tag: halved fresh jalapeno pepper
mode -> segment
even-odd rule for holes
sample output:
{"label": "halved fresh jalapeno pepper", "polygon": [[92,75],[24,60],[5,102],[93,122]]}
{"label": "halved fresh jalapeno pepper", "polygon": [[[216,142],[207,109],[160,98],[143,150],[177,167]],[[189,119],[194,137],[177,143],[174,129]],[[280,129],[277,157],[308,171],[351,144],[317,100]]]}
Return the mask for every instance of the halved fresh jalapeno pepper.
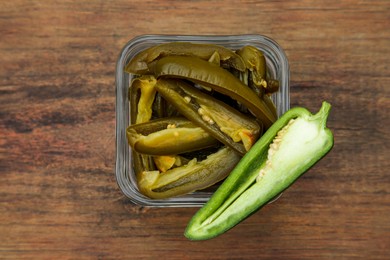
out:
{"label": "halved fresh jalapeno pepper", "polygon": [[194,124],[190,121],[184,118],[174,117],[169,118],[157,119],[145,123],[132,125],[127,128],[126,133],[129,144],[136,152],[151,155],[172,155],[184,153],[205,148],[219,144],[218,141],[202,128]]}
{"label": "halved fresh jalapeno pepper", "polygon": [[210,87],[216,91],[229,96],[246,106],[264,125],[267,129],[276,119],[275,115],[270,110],[263,100],[258,97],[254,91],[244,84],[232,74],[228,71],[214,64],[200,59],[196,57],[174,56],[168,56],[158,60],[150,66],[151,71],[158,77],[172,77],[183,78]]}
{"label": "halved fresh jalapeno pepper", "polygon": [[208,156],[206,159],[198,162],[196,159],[191,160],[188,164],[175,168],[169,170],[164,173],[160,173],[159,171],[145,171],[137,175],[138,185],[142,194],[154,199],[159,199],[173,197],[186,194],[198,190],[204,189],[211,186],[225,178],[239,161],[241,157],[230,148],[224,147],[217,152]]}
{"label": "halved fresh jalapeno pepper", "polygon": [[232,67],[240,71],[245,71],[245,65],[241,57],[231,50],[218,45],[208,44],[201,44],[186,42],[172,42],[158,45],[149,48],[137,54],[125,67],[125,71],[135,74],[145,74],[149,73],[148,64],[160,58],[167,56],[194,56],[204,60],[209,60],[217,52],[222,66]]}
{"label": "halved fresh jalapeno pepper", "polygon": [[225,232],[236,225],[259,209],[291,185],[304,173],[330,151],[333,146],[333,133],[325,126],[331,105],[325,101],[319,112],[314,115],[304,108],[293,108],[286,113],[271,127],[242,159],[229,176],[217,190],[210,199],[195,215],[191,220],[185,232],[186,237],[193,240],[201,240],[213,238]]}
{"label": "halved fresh jalapeno pepper", "polygon": [[180,80],[170,79],[159,79],[155,87],[157,90],[167,101],[176,106],[180,113],[208,132],[221,142],[233,148],[242,155],[246,153],[257,139],[261,130],[259,125],[255,120],[251,119],[220,101],[208,95],[203,93],[195,88]]}

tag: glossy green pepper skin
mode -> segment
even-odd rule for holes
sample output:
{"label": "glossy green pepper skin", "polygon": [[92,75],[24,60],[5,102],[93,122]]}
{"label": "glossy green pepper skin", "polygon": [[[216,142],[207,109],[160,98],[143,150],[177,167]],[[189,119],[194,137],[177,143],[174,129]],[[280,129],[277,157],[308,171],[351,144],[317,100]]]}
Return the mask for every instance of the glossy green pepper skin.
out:
{"label": "glossy green pepper skin", "polygon": [[180,80],[168,79],[159,79],[155,87],[160,94],[180,111],[180,113],[202,128],[219,141],[232,148],[242,155],[246,153],[259,137],[261,130],[260,125],[254,120],[244,115],[222,102],[202,92]]}
{"label": "glossy green pepper skin", "polygon": [[197,212],[188,225],[184,235],[191,240],[203,240],[215,237],[227,231],[258,210],[290,186],[305,172],[328,153],[333,146],[333,133],[325,126],[331,105],[325,101],[319,112],[314,115],[304,108],[294,108],[285,113],[261,138],[243,158],[206,204]]}
{"label": "glossy green pepper skin", "polygon": [[183,78],[211,88],[216,91],[231,97],[244,105],[264,124],[265,128],[269,128],[276,119],[275,115],[270,110],[263,100],[258,97],[254,91],[244,84],[231,73],[228,71],[214,64],[195,57],[177,56],[168,56],[158,60],[154,63],[150,65],[150,69],[156,77],[170,77]]}
{"label": "glossy green pepper skin", "polygon": [[212,146],[216,146],[220,143],[208,133],[185,118],[175,117],[156,119],[145,123],[132,125],[127,128],[126,133],[129,144],[137,153],[152,155],[173,155],[185,153],[202,149]]}
{"label": "glossy green pepper skin", "polygon": [[231,50],[221,46],[212,44],[201,44],[186,42],[172,42],[157,45],[140,52],[126,65],[125,69],[128,73],[139,74],[146,74],[150,73],[148,66],[151,62],[166,56],[190,56],[197,57],[206,61],[210,59],[216,53],[218,57],[218,61],[220,61],[222,66],[235,68],[240,71],[245,71],[245,64],[241,57]]}

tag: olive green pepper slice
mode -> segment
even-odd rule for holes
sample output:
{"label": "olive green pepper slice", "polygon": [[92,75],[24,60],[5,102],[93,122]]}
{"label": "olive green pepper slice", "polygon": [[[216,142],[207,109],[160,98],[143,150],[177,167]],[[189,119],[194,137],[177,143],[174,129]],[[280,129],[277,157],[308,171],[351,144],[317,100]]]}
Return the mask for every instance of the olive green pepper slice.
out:
{"label": "olive green pepper slice", "polygon": [[195,57],[175,56],[168,56],[160,59],[151,65],[150,70],[158,77],[174,77],[187,79],[210,87],[216,91],[229,96],[246,106],[264,125],[266,128],[270,127],[276,118],[266,105],[264,101],[259,98],[254,91],[244,84],[232,74],[228,71],[211,63]]}
{"label": "olive green pepper slice", "polygon": [[207,132],[190,121],[184,118],[165,118],[163,119],[156,119],[145,123],[132,125],[127,128],[126,133],[129,144],[136,152],[151,155],[172,155],[179,154],[202,149],[219,144],[219,142]]}
{"label": "olive green pepper slice", "polygon": [[140,154],[134,151],[133,150],[132,161],[133,168],[135,173],[138,174],[145,171],[151,171],[156,170],[156,167],[152,156]]}
{"label": "olive green pepper slice", "polygon": [[215,138],[234,149],[242,155],[246,153],[257,139],[260,134],[260,126],[256,121],[246,116],[222,102],[202,92],[182,81],[173,79],[159,79],[156,85],[156,89],[167,101],[176,106],[179,111],[186,117],[211,134]]}
{"label": "olive green pepper slice", "polygon": [[163,118],[167,116],[167,104],[165,100],[158,94],[160,93],[156,93],[154,102],[153,103],[152,110],[153,110],[152,114],[154,113],[157,117],[158,118]]}
{"label": "olive green pepper slice", "polygon": [[[253,46],[245,46],[236,52],[241,56],[246,66],[250,73],[250,79],[254,86],[258,88],[264,88],[266,93],[270,94],[279,91],[279,81],[275,79],[269,79],[269,72],[267,75],[267,69],[265,57],[262,51]],[[239,73],[243,74],[244,72]]]}
{"label": "olive green pepper slice", "polygon": [[145,171],[137,175],[138,185],[141,193],[153,199],[161,199],[183,195],[194,191],[204,189],[211,186],[225,178],[239,161],[241,157],[230,148],[224,147],[217,152],[208,156],[206,159],[198,162],[196,159],[191,160],[188,164],[175,168],[169,170],[164,173],[160,173],[159,171]]}
{"label": "olive green pepper slice", "polygon": [[153,116],[155,116],[151,118],[156,118],[175,117],[180,117],[180,114],[178,110],[164,99],[157,91],[153,105]]}
{"label": "olive green pepper slice", "polygon": [[191,160],[188,160],[188,159],[178,155],[172,156],[163,155],[159,156],[153,156],[153,160],[157,168],[160,172],[165,172],[170,169],[174,167],[182,166],[182,165],[186,164]]}
{"label": "olive green pepper slice", "polygon": [[215,51],[208,60],[208,62],[210,62],[216,65],[220,66],[221,64],[221,59],[220,54],[216,51]]}
{"label": "olive green pepper slice", "polygon": [[252,76],[253,83],[258,87],[262,87],[266,88],[267,86],[267,82],[265,81],[266,73],[266,61],[262,51],[253,46],[244,46],[244,47],[237,51],[237,54],[242,57],[247,69],[251,72]]}
{"label": "olive green pepper slice", "polygon": [[149,73],[148,64],[160,58],[167,56],[195,56],[204,60],[209,60],[216,53],[218,53],[219,59],[222,65],[228,67],[232,67],[240,71],[245,71],[245,65],[241,57],[231,50],[222,46],[211,44],[204,44],[185,42],[172,42],[158,45],[149,48],[139,53],[126,65],[125,70],[127,72],[135,74],[144,74]]}
{"label": "olive green pepper slice", "polygon": [[[277,112],[276,107],[272,100],[270,94],[272,94],[266,91],[269,91],[271,89],[270,86],[270,84],[267,84],[267,89],[266,89],[262,87],[255,86],[252,79],[252,74],[249,75],[248,85],[265,103],[274,116],[277,117]],[[273,80],[271,81],[273,82],[277,82],[279,81]]]}
{"label": "olive green pepper slice", "polygon": [[[152,111],[153,101],[155,97],[156,93],[154,86],[157,80],[152,76],[146,75],[148,76],[142,76],[133,80],[131,83],[129,90],[130,114],[130,120],[131,124],[140,123],[146,122],[150,120],[152,116]],[[155,165],[151,156],[140,154],[133,150],[133,167],[136,174],[145,171],[151,171],[156,169]]]}
{"label": "olive green pepper slice", "polygon": [[211,97],[208,95],[187,84],[180,84],[180,88],[184,91],[186,101],[190,99],[189,104],[190,102],[195,106],[199,106],[197,111],[200,117],[209,124],[217,126],[220,130],[232,139],[234,143],[241,142],[247,152],[257,140],[262,130],[258,122],[252,118],[239,112],[223,102]]}
{"label": "olive green pepper slice", "polygon": [[130,115],[132,123],[140,123],[144,122],[149,121],[152,116],[152,106],[155,98],[156,92],[154,86],[157,82],[155,77],[150,75],[146,75],[136,78],[132,81],[129,92],[129,99],[131,107],[131,113]]}
{"label": "olive green pepper slice", "polygon": [[272,112],[276,117],[277,115],[277,110],[275,105],[271,98],[268,94],[264,94],[262,98]]}

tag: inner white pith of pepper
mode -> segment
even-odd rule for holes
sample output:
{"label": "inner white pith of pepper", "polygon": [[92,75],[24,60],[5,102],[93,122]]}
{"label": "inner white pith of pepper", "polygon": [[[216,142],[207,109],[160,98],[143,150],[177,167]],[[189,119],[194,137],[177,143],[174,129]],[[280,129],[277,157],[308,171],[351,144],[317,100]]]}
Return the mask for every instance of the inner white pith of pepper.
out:
{"label": "inner white pith of pepper", "polygon": [[[293,170],[297,165],[297,161],[305,161],[305,158],[309,158],[310,150],[314,151],[317,146],[317,142],[313,142],[323,131],[319,128],[317,124],[314,124],[309,120],[300,117],[295,119],[291,119],[276,135],[269,147],[265,166],[260,170],[256,181],[258,182],[268,174],[272,174],[274,168],[283,168]],[[299,148],[305,143],[305,149]]]}

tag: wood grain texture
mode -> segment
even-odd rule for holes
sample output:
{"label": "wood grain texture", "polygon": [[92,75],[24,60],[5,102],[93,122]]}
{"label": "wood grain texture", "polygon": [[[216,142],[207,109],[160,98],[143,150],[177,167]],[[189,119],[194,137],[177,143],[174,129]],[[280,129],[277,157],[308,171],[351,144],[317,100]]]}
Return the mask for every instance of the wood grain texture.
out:
{"label": "wood grain texture", "polygon": [[[13,0],[0,3],[0,258],[9,259],[113,259],[117,258],[132,259],[310,259],[317,258],[356,259],[385,259],[390,257],[390,164],[389,141],[390,81],[390,1],[384,1],[210,1],[37,1]],[[115,149],[115,99],[114,80],[115,62],[123,45],[137,34],[264,34],[276,40],[286,51],[291,67],[291,103],[317,110],[322,100],[328,100],[334,106],[328,123],[335,136],[335,146],[331,153],[295,184],[276,202],[266,207],[226,234],[211,241],[189,242],[183,236],[184,228],[197,208],[145,208],[133,205],[121,194],[114,177]]]}

